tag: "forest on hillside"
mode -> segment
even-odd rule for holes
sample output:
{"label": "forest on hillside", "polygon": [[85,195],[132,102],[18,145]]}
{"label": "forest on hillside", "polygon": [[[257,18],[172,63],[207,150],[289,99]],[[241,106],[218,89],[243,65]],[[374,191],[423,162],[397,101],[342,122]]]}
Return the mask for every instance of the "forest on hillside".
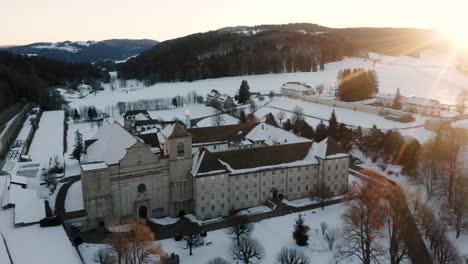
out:
{"label": "forest on hillside", "polygon": [[210,78],[258,74],[290,72],[300,72],[319,71],[325,63],[340,60],[347,55],[357,55],[357,49],[345,44],[341,37],[324,34],[315,35],[284,31],[270,31],[260,32],[254,35],[246,35],[237,33],[212,31],[212,32],[196,34],[160,43],[152,49],[131,60],[126,63],[118,65],[119,77],[129,79],[149,80],[155,82],[188,81]]}
{"label": "forest on hillside", "polygon": [[318,71],[324,68],[325,63],[341,60],[345,56],[367,57],[368,52],[373,52],[395,56],[402,55],[417,55],[418,51],[427,48],[445,48],[447,43],[440,39],[437,32],[428,30],[388,28],[361,28],[337,29],[324,27],[314,24],[299,23],[283,25],[264,25],[252,27],[230,27],[204,33],[200,33],[162,42],[151,49],[125,63],[117,65],[120,78],[145,80],[151,83],[179,81],[190,81],[202,79],[246,75],[291,72],[305,72]]}
{"label": "forest on hillside", "polygon": [[109,75],[90,64],[72,63],[67,63],[40,57],[30,57],[23,55],[16,55],[6,52],[0,52],[0,112],[13,104],[23,98],[29,101],[33,101],[44,107],[53,109],[61,106],[60,95],[55,90],[49,88],[59,85],[63,85],[73,81],[84,81],[100,80],[106,82],[109,80]]}

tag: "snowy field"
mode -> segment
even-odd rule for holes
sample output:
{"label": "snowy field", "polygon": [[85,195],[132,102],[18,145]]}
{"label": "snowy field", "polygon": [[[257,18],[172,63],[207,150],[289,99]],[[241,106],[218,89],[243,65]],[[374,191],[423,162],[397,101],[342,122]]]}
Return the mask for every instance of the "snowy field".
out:
{"label": "snowy field", "polygon": [[56,155],[61,159],[63,154],[64,121],[64,111],[60,110],[58,111],[44,111],[40,119],[39,127],[35,133],[33,140],[30,147],[29,154],[31,159],[35,162],[39,162],[44,165],[48,167],[51,157],[52,161]]}
{"label": "snowy field", "polygon": [[353,58],[348,58],[338,62],[329,63],[325,65],[325,71],[317,72],[270,74],[211,79],[189,82],[159,83],[146,88],[140,83],[133,81],[127,81],[127,87],[111,91],[109,85],[105,85],[105,91],[79,99],[75,95],[65,94],[66,99],[70,101],[70,106],[77,108],[81,106],[93,105],[103,110],[109,105],[114,105],[118,102],[137,101],[135,100],[162,98],[171,98],[177,95],[185,95],[191,91],[195,91],[199,94],[205,95],[212,89],[216,89],[222,93],[226,93],[232,96],[236,94],[242,80],[247,80],[250,86],[251,91],[266,93],[272,91],[279,92],[282,84],[292,81],[303,82],[313,86],[324,84],[328,87],[335,85],[338,71],[348,68],[374,68],[378,74],[381,92],[394,93],[398,87],[404,96],[412,95],[437,99],[444,103],[454,104],[461,89],[465,89],[468,82],[468,76],[461,73],[456,70],[453,62],[448,63],[449,56],[439,54],[429,51],[424,51],[419,58],[402,56],[403,57],[394,57],[371,54],[371,59]]}
{"label": "snowy field", "polygon": [[285,110],[286,116],[290,118],[295,107],[298,106],[304,110],[304,114],[316,118],[315,122],[311,122],[312,124],[316,123],[320,123],[320,119],[328,120],[333,110],[334,110],[337,117],[337,121],[340,123],[344,123],[351,126],[360,126],[364,128],[372,128],[373,125],[377,125],[380,129],[395,129],[423,125],[425,121],[429,117],[424,117],[419,115],[415,115],[416,121],[408,123],[403,123],[386,119],[384,117],[374,114],[343,108],[330,106],[284,97],[275,97],[270,103],[257,112],[259,112],[258,117],[266,114],[272,110],[276,110],[274,114],[281,110],[279,109]]}
{"label": "snowy field", "polygon": [[[232,116],[227,114],[223,114],[222,116],[221,114],[220,124],[223,125],[232,125],[240,123],[238,122],[240,121],[236,118]],[[200,121],[195,125],[198,127],[208,127],[215,126],[216,123],[215,122],[214,117],[209,117]]]}
{"label": "snowy field", "polygon": [[216,114],[218,112],[215,108],[201,104],[192,104],[194,105],[189,105],[182,107],[166,110],[152,111],[148,111],[152,119],[157,119],[161,121],[170,121],[178,119],[184,122],[188,113],[191,119],[195,119]]}

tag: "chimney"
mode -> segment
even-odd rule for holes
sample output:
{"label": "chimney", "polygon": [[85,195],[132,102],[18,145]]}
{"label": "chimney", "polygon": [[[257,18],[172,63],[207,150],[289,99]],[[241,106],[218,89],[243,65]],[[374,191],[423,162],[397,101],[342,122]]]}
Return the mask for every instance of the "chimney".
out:
{"label": "chimney", "polygon": [[185,112],[186,118],[186,122],[185,120],[186,126],[186,128],[191,128],[190,115],[190,113],[187,109]]}

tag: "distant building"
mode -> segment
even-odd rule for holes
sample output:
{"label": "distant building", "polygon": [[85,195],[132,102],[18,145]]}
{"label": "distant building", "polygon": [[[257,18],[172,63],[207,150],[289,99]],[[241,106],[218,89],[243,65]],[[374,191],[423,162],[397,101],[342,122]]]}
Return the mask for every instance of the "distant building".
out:
{"label": "distant building", "polygon": [[124,127],[129,131],[131,131],[133,126],[135,123],[135,121],[143,121],[152,120],[151,116],[149,114],[146,110],[129,110],[128,112],[127,110],[123,116],[124,120]]}
{"label": "distant building", "polygon": [[316,93],[314,89],[311,86],[304,83],[296,82],[288,82],[284,84],[283,84],[281,88],[281,94],[284,96],[296,98],[301,98],[304,96],[308,95],[312,95]]}
{"label": "distant building", "polygon": [[226,94],[222,94],[217,91],[218,90],[212,89],[210,93],[208,93],[206,99],[205,104],[210,106],[214,106],[221,109],[228,109],[236,105],[234,101],[233,98]]}
{"label": "distant building", "polygon": [[402,110],[414,113],[431,116],[440,116],[440,113],[442,109],[442,106],[439,101],[433,99],[429,99],[420,97],[411,96],[401,101],[403,102],[402,103]]}
{"label": "distant building", "polygon": [[[393,104],[396,97],[396,94],[392,93],[378,93],[375,95],[376,103],[383,105],[381,106],[390,107],[393,105]],[[402,101],[406,99],[406,97],[400,95]]]}

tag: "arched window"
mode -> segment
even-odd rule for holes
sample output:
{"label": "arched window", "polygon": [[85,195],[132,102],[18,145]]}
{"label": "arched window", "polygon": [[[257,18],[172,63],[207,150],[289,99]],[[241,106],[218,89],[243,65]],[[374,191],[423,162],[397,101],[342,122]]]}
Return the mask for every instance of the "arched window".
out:
{"label": "arched window", "polygon": [[182,143],[178,143],[177,146],[177,156],[179,157],[183,157],[184,155],[184,144]]}
{"label": "arched window", "polygon": [[137,188],[137,191],[140,192],[145,192],[146,190],[146,185],[144,184],[139,184]]}

